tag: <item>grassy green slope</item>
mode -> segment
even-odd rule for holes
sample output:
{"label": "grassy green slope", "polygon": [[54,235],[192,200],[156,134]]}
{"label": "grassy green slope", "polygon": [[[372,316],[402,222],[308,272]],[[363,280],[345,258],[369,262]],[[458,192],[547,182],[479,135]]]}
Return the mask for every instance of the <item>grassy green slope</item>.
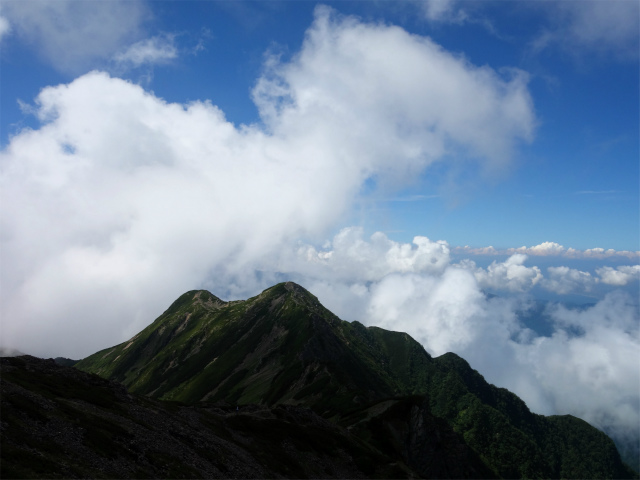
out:
{"label": "grassy green slope", "polygon": [[637,473],[623,463],[613,441],[602,432],[583,421],[569,415],[547,417],[532,413],[521,399],[507,390],[490,384],[463,359],[452,353],[433,359],[438,368],[431,378],[429,392],[431,412],[438,417],[446,419],[497,476],[504,478],[638,478]]}
{"label": "grassy green slope", "polygon": [[277,285],[246,301],[224,303],[206,291],[192,291],[183,295],[151,325],[127,342],[99,352],[79,362],[75,367],[122,383],[132,391],[159,398],[192,402],[202,400],[224,400],[231,403],[305,403],[327,411],[337,411],[354,401],[358,404],[386,396],[415,393],[426,390],[427,382],[425,368],[432,360],[422,347],[405,333],[391,332],[343,321],[324,308],[313,295],[293,283]]}

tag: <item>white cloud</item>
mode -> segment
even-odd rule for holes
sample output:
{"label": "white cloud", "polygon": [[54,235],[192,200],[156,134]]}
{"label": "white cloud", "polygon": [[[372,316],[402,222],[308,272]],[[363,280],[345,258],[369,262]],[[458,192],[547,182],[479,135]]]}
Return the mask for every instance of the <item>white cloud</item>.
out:
{"label": "white cloud", "polygon": [[[365,181],[372,176],[401,184],[449,151],[465,152],[487,165],[504,164],[517,142],[532,136],[534,115],[523,74],[505,80],[487,67],[477,68],[426,39],[414,36],[397,27],[361,23],[354,18],[337,16],[328,8],[319,8],[299,54],[289,63],[272,63],[258,81],[254,94],[265,124],[236,127],[211,103],[169,104],[133,84],[94,71],[68,84],[43,89],[34,105],[43,126],[16,134],[1,154],[2,231],[3,273],[1,280],[3,342],[35,354],[81,356],[126,338],[162,311],[169,299],[200,285],[240,295],[260,283],[254,271],[264,270],[263,279],[273,279],[275,253],[300,238],[318,239],[344,217]],[[375,279],[388,270],[437,271],[447,262],[448,246],[417,236],[413,246],[397,244],[379,235],[365,242],[348,232],[335,240],[332,250]],[[359,241],[371,251],[361,259],[350,257],[346,251]],[[386,252],[385,262],[364,264],[380,252]],[[42,3],[44,10],[73,6],[64,2],[57,7]]]}
{"label": "white cloud", "polygon": [[469,272],[461,269],[449,268],[439,277],[412,274],[408,275],[391,274],[370,288],[371,296],[367,310],[366,323],[391,330],[407,332],[423,344],[429,352],[438,355],[451,351],[460,351],[470,343],[475,336],[478,325],[474,320],[482,314],[484,298],[477,287],[475,280]]}
{"label": "white cloud", "polygon": [[[418,236],[414,238],[413,245],[400,243],[390,240],[381,232],[374,233],[368,241],[363,239],[363,229],[356,227],[343,228],[335,237],[328,249],[318,251],[311,245],[300,246],[297,253],[297,258],[291,271],[305,268],[306,273],[313,273],[324,278],[330,276],[335,279],[355,281],[355,280],[366,281],[379,280],[391,273],[401,272],[430,273],[440,273],[449,265],[449,248],[447,243],[443,241],[433,242],[426,237]],[[299,258],[305,260],[301,266]]]}
{"label": "white cloud", "polygon": [[[408,270],[396,265],[393,270],[385,259],[393,242],[386,240],[385,248],[373,249],[373,242],[362,241],[360,230],[354,230],[340,261],[323,262],[323,270],[298,267],[291,269],[300,272],[296,279],[313,291],[325,305],[341,317],[396,331],[406,331],[434,356],[453,351],[465,358],[492,383],[509,389],[521,397],[534,412],[545,414],[574,414],[620,438],[637,438],[637,426],[640,419],[640,379],[637,373],[637,362],[640,357],[639,312],[638,301],[625,293],[615,291],[608,294],[594,306],[584,309],[569,309],[560,305],[553,305],[547,309],[546,318],[551,322],[552,334],[546,337],[524,326],[519,319],[534,305],[524,296],[487,298],[480,289],[488,287],[520,292],[538,283],[559,293],[581,291],[591,288],[599,280],[588,273],[566,267],[549,267],[550,279],[541,279],[539,267],[525,268],[526,255],[516,253],[504,262],[494,262],[486,269],[478,268],[471,260],[455,265],[443,263],[439,269],[430,271]],[[368,263],[388,266],[386,276],[371,276],[363,282],[363,265]],[[312,249],[313,255],[296,257],[298,261],[317,265],[320,253]],[[618,267],[615,272],[637,276],[638,266]],[[340,274],[343,263],[356,270],[353,278]],[[544,322],[544,318],[535,318],[534,322]]]}
{"label": "white cloud", "polygon": [[[522,253],[527,253],[531,255],[554,255],[561,254],[565,250],[563,246],[557,243],[553,242],[543,242],[543,243],[529,248],[523,247],[522,248]],[[518,249],[519,252],[521,249]]]}
{"label": "white cloud", "polygon": [[17,35],[34,48],[48,62],[57,69],[64,72],[77,73],[108,59],[130,42],[136,40],[141,35],[142,25],[148,15],[144,2],[121,0],[113,0],[102,2],[75,0],[31,0],[3,2],[3,13],[11,23]]}
{"label": "white cloud", "polygon": [[[316,21],[307,32],[302,51],[292,63],[281,64],[276,57],[269,60],[268,67],[254,90],[254,97],[267,128],[275,134],[299,135],[309,130],[316,130],[315,137],[330,136],[342,149],[335,154],[336,165],[347,175],[356,173],[363,156],[375,158],[374,168],[383,167],[378,178],[388,183],[401,180],[447,153],[472,151],[488,159],[487,166],[499,167],[509,157],[517,140],[531,140],[535,122],[531,99],[526,88],[527,74],[513,69],[508,80],[486,67],[475,67],[459,57],[451,55],[429,39],[410,35],[400,28],[380,25],[365,25],[352,18],[337,18],[325,6],[316,9]],[[397,168],[390,160],[397,156],[405,158],[402,168]]]}
{"label": "white cloud", "polygon": [[550,277],[543,280],[541,284],[544,288],[559,294],[564,294],[589,291],[597,281],[589,272],[586,272],[564,266],[557,267],[549,267],[547,271]]}
{"label": "white cloud", "polygon": [[600,281],[608,285],[621,286],[627,285],[629,283],[640,278],[640,265],[635,265],[633,266],[620,266],[615,269],[611,267],[606,266],[596,269],[596,273],[600,276]]}
{"label": "white cloud", "polygon": [[524,263],[527,259],[527,255],[519,253],[511,255],[508,259],[503,262],[492,262],[487,269],[478,268],[473,261],[466,259],[460,262],[460,266],[472,272],[480,286],[483,288],[521,292],[528,291],[542,279],[542,275],[538,266],[528,267],[524,266]]}
{"label": "white cloud", "polygon": [[595,277],[591,273],[582,271],[564,266],[554,267],[547,268],[548,276],[540,283],[544,288],[559,294],[590,292],[596,284],[601,283],[613,286],[624,286],[637,279],[640,278],[640,265],[633,266],[620,266],[616,268],[605,266],[595,269],[599,277]]}
{"label": "white cloud", "polygon": [[114,56],[114,60],[116,63],[134,67],[138,67],[145,64],[161,64],[177,58],[178,50],[175,44],[175,37],[170,35],[165,35],[161,36],[157,36],[142,40],[130,46],[124,51],[119,53]]}

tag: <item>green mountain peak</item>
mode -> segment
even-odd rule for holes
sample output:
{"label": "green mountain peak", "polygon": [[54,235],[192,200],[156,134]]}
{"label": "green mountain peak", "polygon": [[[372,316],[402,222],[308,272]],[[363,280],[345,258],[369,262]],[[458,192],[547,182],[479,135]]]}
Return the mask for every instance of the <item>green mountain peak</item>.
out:
{"label": "green mountain peak", "polygon": [[545,417],[532,413],[523,401],[508,390],[491,385],[463,359],[452,352],[433,359],[420,344],[406,334],[343,321],[320,304],[317,298],[296,283],[286,282],[274,286],[249,299],[225,302],[204,290],[193,290],[179,297],[160,317],[130,340],[85,358],[75,367],[123,383],[129,391],[162,400],[172,400],[190,404],[202,402],[232,405],[257,405],[267,408],[284,405],[305,407],[353,432],[374,448],[395,450],[418,471],[431,472],[423,463],[422,448],[435,448],[439,444],[423,431],[427,423],[447,437],[452,445],[461,442],[470,448],[481,476],[594,478],[633,477],[633,473],[623,465],[612,441],[598,430],[572,417]]}

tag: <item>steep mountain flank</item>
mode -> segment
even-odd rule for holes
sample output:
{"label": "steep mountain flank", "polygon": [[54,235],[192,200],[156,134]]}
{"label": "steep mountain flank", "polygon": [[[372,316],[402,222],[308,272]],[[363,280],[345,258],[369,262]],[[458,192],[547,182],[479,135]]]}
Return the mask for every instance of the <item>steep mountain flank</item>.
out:
{"label": "steep mountain flank", "polygon": [[181,296],[154,323],[127,342],[94,354],[78,363],[75,367],[123,383],[130,391],[158,399],[189,403],[223,401],[233,405],[257,404],[262,406],[295,405],[307,407],[351,432],[383,455],[391,452],[412,470],[426,476],[461,476],[455,465],[462,465],[469,476],[513,478],[629,478],[635,475],[623,462],[609,437],[574,417],[549,417],[533,414],[515,394],[487,383],[467,362],[451,352],[434,359],[409,335],[342,321],[319,303],[316,297],[291,281],[275,286],[246,301],[224,302],[206,291],[192,291]]}

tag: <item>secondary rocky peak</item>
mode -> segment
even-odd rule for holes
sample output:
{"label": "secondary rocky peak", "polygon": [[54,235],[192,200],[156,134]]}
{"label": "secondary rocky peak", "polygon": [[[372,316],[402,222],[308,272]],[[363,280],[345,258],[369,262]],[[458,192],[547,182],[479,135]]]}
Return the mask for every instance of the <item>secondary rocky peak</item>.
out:
{"label": "secondary rocky peak", "polygon": [[302,286],[291,281],[280,283],[263,291],[257,298],[271,298],[276,299],[291,298],[296,303],[311,308],[312,310],[316,310],[322,307],[317,297],[312,294]]}
{"label": "secondary rocky peak", "polygon": [[305,289],[301,286],[297,284],[294,282],[289,281],[284,283],[284,286],[286,290],[295,294],[302,295],[310,295],[310,293]]}
{"label": "secondary rocky peak", "polygon": [[305,288],[296,283],[291,281],[282,282],[275,285],[264,290],[261,294],[276,294],[289,293],[295,296],[313,296]]}
{"label": "secondary rocky peak", "polygon": [[177,300],[176,299],[164,313],[166,315],[174,314],[182,309],[198,304],[206,307],[210,309],[213,308],[219,308],[227,303],[206,290],[192,290],[182,294]]}

